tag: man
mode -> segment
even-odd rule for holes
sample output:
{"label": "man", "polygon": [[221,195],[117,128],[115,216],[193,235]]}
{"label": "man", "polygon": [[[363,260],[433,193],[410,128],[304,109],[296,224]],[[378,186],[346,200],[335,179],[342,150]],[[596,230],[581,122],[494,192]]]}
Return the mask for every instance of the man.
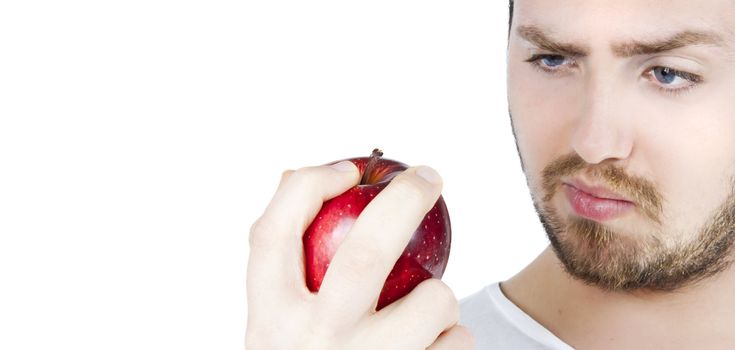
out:
{"label": "man", "polygon": [[[249,321],[248,344],[254,348],[395,349],[472,349],[471,329],[477,349],[735,349],[735,269],[731,266],[735,219],[735,1],[523,0],[512,3],[508,53],[508,94],[513,130],[532,198],[551,244],[536,260],[510,280],[490,285],[461,302],[461,318],[457,327],[457,308],[450,290],[439,281],[429,279],[404,298],[377,313],[371,311],[385,277],[413,229],[438,196],[442,181],[427,167],[411,168],[397,178],[364,212],[340,248],[317,296],[304,291],[299,261],[294,261],[300,234],[326,198],[339,194],[357,181],[353,166],[344,163],[343,172],[323,166],[287,172],[273,200],[251,231],[252,250],[248,274]],[[365,233],[379,229],[387,233],[371,243]]]}
{"label": "man", "polygon": [[518,148],[534,202],[552,246],[511,280],[490,287],[462,302],[462,322],[473,329],[480,349],[494,344],[500,348],[654,349],[735,349],[735,271],[731,267],[733,239],[735,232],[735,87],[735,37],[735,1],[541,1],[525,0],[516,2],[508,50],[509,105]]}

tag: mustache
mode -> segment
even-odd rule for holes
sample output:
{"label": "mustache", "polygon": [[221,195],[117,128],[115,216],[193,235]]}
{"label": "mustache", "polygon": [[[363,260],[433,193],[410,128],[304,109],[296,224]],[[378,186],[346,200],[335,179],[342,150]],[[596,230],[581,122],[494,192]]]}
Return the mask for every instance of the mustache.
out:
{"label": "mustache", "polygon": [[549,202],[562,184],[561,177],[569,177],[584,172],[588,178],[597,180],[634,202],[639,210],[646,216],[657,224],[661,223],[663,197],[656,189],[653,183],[642,177],[629,175],[621,168],[612,164],[588,164],[576,153],[572,152],[554,160],[543,169],[542,176],[542,185],[544,193],[543,202]]}

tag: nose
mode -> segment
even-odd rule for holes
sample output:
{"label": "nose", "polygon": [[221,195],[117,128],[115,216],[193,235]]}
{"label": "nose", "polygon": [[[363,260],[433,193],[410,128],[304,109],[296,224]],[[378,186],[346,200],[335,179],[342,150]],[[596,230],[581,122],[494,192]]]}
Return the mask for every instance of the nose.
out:
{"label": "nose", "polygon": [[623,100],[623,91],[615,86],[613,77],[598,77],[590,77],[581,101],[579,114],[575,120],[571,142],[571,146],[581,158],[590,164],[597,164],[609,159],[619,160],[627,158],[633,150],[633,132],[632,117],[625,112],[633,109],[626,106]]}

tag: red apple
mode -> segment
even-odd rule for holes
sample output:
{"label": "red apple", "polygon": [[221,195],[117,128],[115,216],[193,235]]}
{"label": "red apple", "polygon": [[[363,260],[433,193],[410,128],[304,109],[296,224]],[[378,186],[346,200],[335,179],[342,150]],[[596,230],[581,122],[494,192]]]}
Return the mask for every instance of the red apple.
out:
{"label": "red apple", "polygon": [[[318,291],[334,254],[357,218],[363,210],[388,184],[395,176],[409,167],[405,164],[382,157],[381,150],[375,149],[370,157],[348,159],[358,167],[362,176],[360,184],[340,195],[325,202],[314,220],[307,229],[303,237],[307,286],[313,293]],[[443,198],[440,196],[434,206],[426,215],[418,227],[390,273],[382,289],[376,308],[378,310],[407,294],[422,281],[429,278],[441,278],[445,270],[450,252],[451,235],[450,218]]]}

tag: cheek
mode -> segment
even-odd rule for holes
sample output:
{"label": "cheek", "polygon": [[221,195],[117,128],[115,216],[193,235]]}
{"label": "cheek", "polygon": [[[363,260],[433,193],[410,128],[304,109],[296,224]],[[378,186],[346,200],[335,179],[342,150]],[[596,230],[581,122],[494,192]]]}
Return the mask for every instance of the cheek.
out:
{"label": "cheek", "polygon": [[673,231],[688,235],[702,226],[728,197],[732,190],[735,167],[735,107],[728,101],[734,101],[733,97],[722,94],[709,94],[709,96],[696,102],[689,100],[673,109],[640,101],[639,106],[643,106],[635,147],[638,151],[633,161],[649,170],[650,178],[664,198],[664,223]]}
{"label": "cheek", "polygon": [[509,107],[512,114],[514,130],[529,180],[534,186],[544,166],[559,156],[570,152],[569,141],[573,116],[575,115],[575,97],[576,93],[570,85],[571,80],[544,77],[542,73],[533,68],[527,63],[522,61],[528,57],[516,57],[509,55],[508,81]]}

